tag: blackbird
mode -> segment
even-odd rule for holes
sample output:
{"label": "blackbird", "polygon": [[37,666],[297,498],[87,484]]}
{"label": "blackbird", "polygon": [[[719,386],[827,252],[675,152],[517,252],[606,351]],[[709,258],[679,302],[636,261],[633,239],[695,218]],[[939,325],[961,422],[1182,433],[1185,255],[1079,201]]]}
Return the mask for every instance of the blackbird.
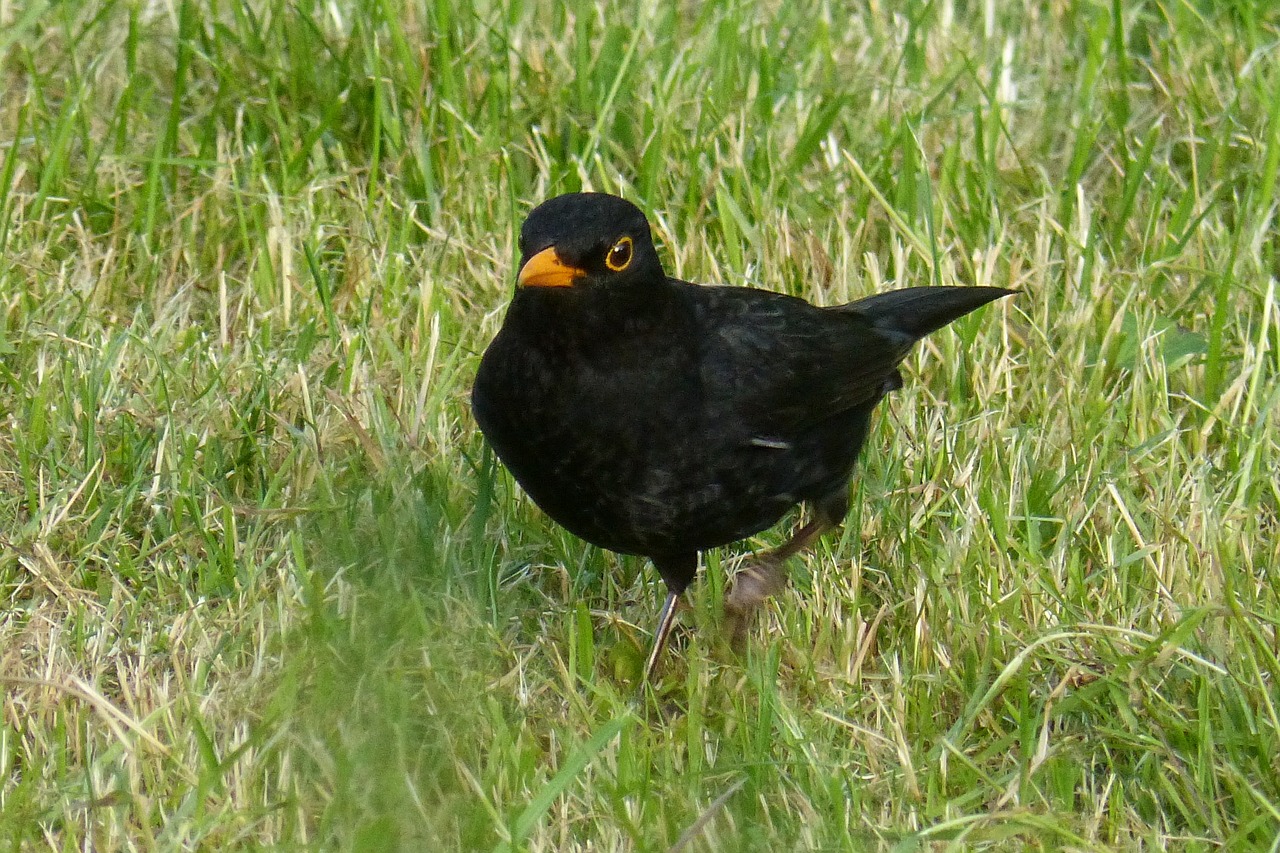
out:
{"label": "blackbird", "polygon": [[576,536],[611,551],[648,556],[668,587],[645,672],[649,680],[673,624],[676,600],[695,578],[699,552],[748,537],[775,524],[798,502],[810,506],[810,519],[782,547],[756,558],[754,567],[739,573],[725,601],[731,617],[741,617],[784,584],[781,562],[842,521],[850,506],[850,479],[877,402],[903,383],[898,367],[916,340],[1012,290],[995,287],[912,287],[875,295],[844,305],[822,309],[790,295],[743,287],[694,285],[665,275],[642,210],[622,198],[597,192],[555,196],[532,211],[521,229],[518,283],[502,326],[481,359],[471,398],[476,421],[497,455],[539,507]]}

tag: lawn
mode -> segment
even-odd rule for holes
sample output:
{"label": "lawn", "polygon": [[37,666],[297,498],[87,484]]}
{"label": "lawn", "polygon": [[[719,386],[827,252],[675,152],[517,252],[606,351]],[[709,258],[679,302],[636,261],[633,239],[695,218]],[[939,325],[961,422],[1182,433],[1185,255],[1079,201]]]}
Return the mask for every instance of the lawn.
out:
{"label": "lawn", "polygon": [[[0,847],[16,850],[1280,850],[1280,197],[1280,10],[1268,0],[1092,0],[817,3],[464,4],[256,0],[213,2],[0,3]],[[726,576],[748,552],[779,543],[797,521],[708,556],[657,684],[636,689],[663,586],[646,562],[589,547],[543,517],[486,449],[467,405],[472,374],[513,290],[517,227],[533,203],[581,187],[622,193],[649,213],[667,270],[690,280],[764,286],[830,305],[903,284],[993,284],[1022,291],[935,334],[905,363],[906,386],[879,409],[845,527],[790,564],[791,586],[769,605],[740,654],[725,646],[720,612]]]}

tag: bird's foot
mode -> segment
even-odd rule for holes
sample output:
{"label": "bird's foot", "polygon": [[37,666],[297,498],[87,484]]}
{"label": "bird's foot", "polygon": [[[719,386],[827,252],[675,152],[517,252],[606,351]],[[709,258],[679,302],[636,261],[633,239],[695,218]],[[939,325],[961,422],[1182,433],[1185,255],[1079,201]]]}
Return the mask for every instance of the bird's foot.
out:
{"label": "bird's foot", "polygon": [[733,648],[739,648],[756,610],[770,597],[781,591],[786,586],[786,576],[783,566],[783,558],[775,553],[767,553],[755,557],[734,575],[730,588],[725,596],[724,605],[727,631]]}

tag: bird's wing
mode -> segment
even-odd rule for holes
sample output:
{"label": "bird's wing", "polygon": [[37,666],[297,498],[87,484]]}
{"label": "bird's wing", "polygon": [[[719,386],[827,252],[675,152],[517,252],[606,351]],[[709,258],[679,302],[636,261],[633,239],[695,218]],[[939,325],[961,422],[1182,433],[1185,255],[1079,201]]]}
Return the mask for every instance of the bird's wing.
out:
{"label": "bird's wing", "polygon": [[796,298],[766,291],[689,285],[703,336],[701,370],[704,399],[710,415],[747,428],[753,440],[783,439],[831,417],[874,402],[901,382],[896,369],[914,341],[911,335],[879,327],[855,312],[819,308]]}

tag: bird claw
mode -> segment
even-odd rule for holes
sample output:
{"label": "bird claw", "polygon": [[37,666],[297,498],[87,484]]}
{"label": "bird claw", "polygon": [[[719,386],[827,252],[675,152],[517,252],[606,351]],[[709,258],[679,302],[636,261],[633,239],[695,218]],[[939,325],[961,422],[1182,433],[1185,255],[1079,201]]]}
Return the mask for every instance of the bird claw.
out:
{"label": "bird claw", "polygon": [[771,554],[765,554],[755,558],[735,574],[724,601],[726,620],[731,643],[736,649],[740,646],[755,611],[769,598],[781,591],[786,586],[786,578],[781,559]]}

